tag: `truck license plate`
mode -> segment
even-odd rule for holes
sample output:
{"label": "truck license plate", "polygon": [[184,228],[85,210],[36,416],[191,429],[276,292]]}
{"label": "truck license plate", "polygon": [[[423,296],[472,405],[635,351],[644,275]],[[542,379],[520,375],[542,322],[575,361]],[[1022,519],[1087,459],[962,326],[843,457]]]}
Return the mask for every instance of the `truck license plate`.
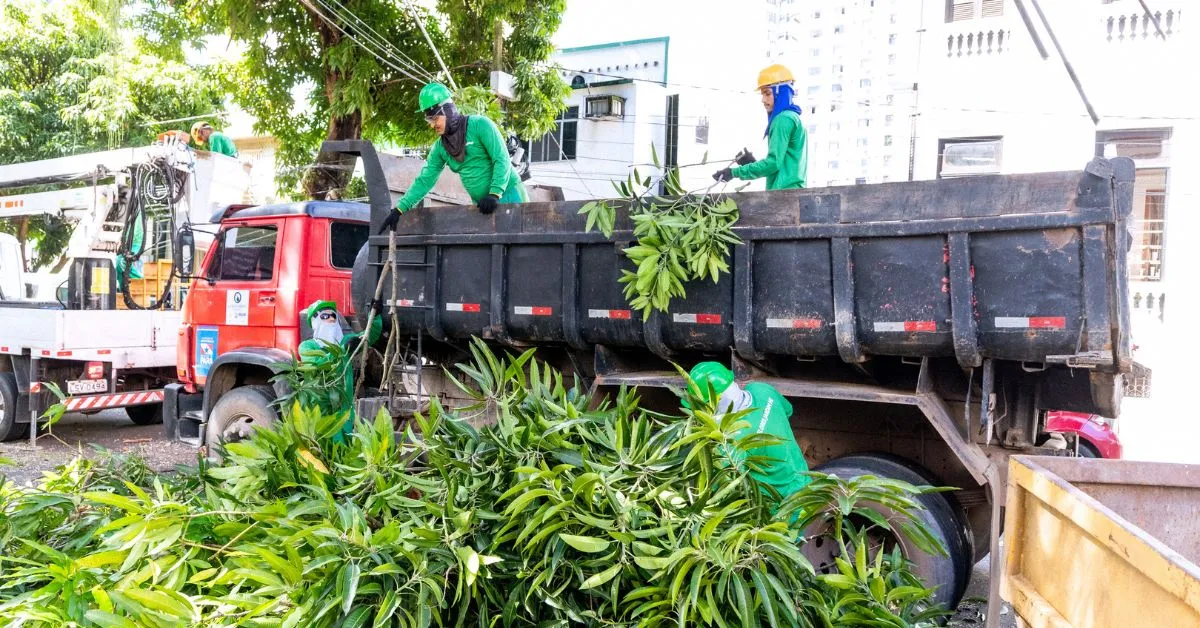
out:
{"label": "truck license plate", "polygon": [[67,392],[71,395],[108,392],[108,381],[104,379],[96,380],[67,380]]}

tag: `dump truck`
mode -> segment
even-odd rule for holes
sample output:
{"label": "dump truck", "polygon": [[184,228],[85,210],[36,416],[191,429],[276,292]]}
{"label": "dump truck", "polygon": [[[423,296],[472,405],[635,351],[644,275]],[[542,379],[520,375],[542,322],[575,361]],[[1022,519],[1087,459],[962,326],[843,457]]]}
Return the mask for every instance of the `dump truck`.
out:
{"label": "dump truck", "polygon": [[[586,230],[580,202],[536,202],[502,206],[488,217],[471,207],[422,208],[404,215],[395,234],[376,235],[395,200],[368,141],[326,142],[322,150],[361,159],[370,201],[338,219],[333,204],[320,202],[245,214],[222,229],[253,227],[253,221],[305,217],[311,222],[346,220],[371,229],[350,270],[339,269],[329,294],[313,280],[264,301],[252,284],[222,283],[220,250],[211,251],[204,267],[213,300],[209,312],[221,317],[238,291],[249,290],[249,326],[262,325],[256,345],[245,332],[202,317],[194,293],[186,309],[178,370],[194,374],[198,359],[206,360],[207,386],[194,380],[167,387],[168,429],[203,445],[244,432],[230,426],[268,423],[277,416],[271,400],[282,392],[271,375],[308,333],[296,309],[319,297],[334,299],[360,329],[381,284],[387,339],[397,339],[405,361],[363,383],[359,409],[385,408],[400,420],[427,406],[431,396],[452,407],[459,401],[444,368],[469,358],[471,339],[479,338],[504,351],[537,347],[539,357],[602,393],[636,386],[647,406],[678,414],[679,371],[707,359],[731,364],[739,378],[771,384],[790,400],[794,431],[811,465],[842,477],[869,474],[959,490],[922,496],[923,518],[948,551],[945,556],[923,554],[903,538],[895,539],[943,603],[953,607],[966,587],[973,563],[996,547],[1008,456],[1062,451],[1047,442],[1046,413],[1052,409],[1118,417],[1124,374],[1131,368],[1125,266],[1134,169],[1130,159],[1094,159],[1080,171],[733,194],[740,213],[729,274],[685,286],[688,294],[645,320],[626,303],[618,277],[630,266],[623,253],[633,239],[630,218],[620,212],[612,238]],[[257,251],[277,273],[306,267],[320,277],[333,251],[322,245]],[[821,569],[833,563],[832,549],[807,545],[811,560]],[[270,280],[260,279],[258,289],[273,290]],[[287,328],[266,329],[272,318]],[[395,272],[379,282],[385,265]],[[352,294],[339,292],[348,278]]]}

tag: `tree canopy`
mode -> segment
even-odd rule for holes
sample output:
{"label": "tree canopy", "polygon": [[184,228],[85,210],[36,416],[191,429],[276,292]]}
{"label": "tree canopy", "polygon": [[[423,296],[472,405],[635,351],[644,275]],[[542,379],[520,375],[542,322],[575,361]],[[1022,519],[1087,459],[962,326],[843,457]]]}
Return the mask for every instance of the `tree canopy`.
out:
{"label": "tree canopy", "polygon": [[[550,39],[560,23],[566,0],[440,0],[434,13],[405,0],[305,0],[265,3],[254,0],[149,0],[139,20],[148,46],[168,58],[179,59],[187,46],[200,47],[206,36],[227,35],[244,49],[239,61],[223,66],[221,75],[235,102],[257,119],[257,130],[279,139],[280,188],[286,190],[304,175],[307,194],[320,198],[348,183],[345,171],[308,171],[322,139],[364,139],[410,146],[427,144],[435,138],[418,112],[417,96],[422,83],[443,76],[433,46],[439,51],[454,80],[460,87],[487,85],[496,31],[503,36],[502,66],[517,78],[518,100],[509,105],[503,125],[527,139],[551,130],[569,88],[546,63],[554,49]],[[307,101],[296,102],[300,93],[306,93]]]}

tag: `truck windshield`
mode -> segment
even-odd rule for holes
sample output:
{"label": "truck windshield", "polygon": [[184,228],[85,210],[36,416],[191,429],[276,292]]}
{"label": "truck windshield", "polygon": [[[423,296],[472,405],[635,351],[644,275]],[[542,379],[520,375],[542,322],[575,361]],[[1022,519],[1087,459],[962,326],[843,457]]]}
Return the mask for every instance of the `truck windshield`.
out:
{"label": "truck windshield", "polygon": [[210,275],[220,280],[263,281],[272,279],[275,259],[277,232],[276,227],[234,227],[226,230],[221,234],[219,248],[210,268]]}

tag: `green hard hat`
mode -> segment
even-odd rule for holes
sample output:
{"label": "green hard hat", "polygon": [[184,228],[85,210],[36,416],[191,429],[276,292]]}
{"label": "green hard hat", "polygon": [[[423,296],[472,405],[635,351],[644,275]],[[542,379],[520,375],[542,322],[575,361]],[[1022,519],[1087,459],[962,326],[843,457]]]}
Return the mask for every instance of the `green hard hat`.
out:
{"label": "green hard hat", "polygon": [[425,85],[421,90],[419,96],[419,104],[420,108],[417,113],[422,113],[433,107],[448,102],[452,100],[452,95],[449,89],[443,84],[436,82],[432,82]]}
{"label": "green hard hat", "polygon": [[337,312],[337,305],[335,302],[327,300],[316,300],[305,310],[304,315],[311,324],[314,317],[321,311],[327,309],[331,309]]}
{"label": "green hard hat", "polygon": [[728,368],[718,362],[709,361],[698,364],[689,371],[689,376],[694,385],[690,387],[690,392],[694,395],[703,399],[707,402],[715,401],[708,398],[710,388],[718,396],[728,388],[735,380],[734,373]]}

